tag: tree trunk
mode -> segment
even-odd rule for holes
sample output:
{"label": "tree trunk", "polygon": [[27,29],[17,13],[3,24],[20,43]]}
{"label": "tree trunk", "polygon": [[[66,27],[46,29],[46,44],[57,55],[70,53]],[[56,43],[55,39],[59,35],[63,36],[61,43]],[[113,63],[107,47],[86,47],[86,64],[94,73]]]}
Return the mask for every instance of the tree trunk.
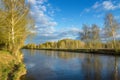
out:
{"label": "tree trunk", "polygon": [[12,51],[14,55],[15,53],[14,54],[15,47],[15,32],[14,28],[15,24],[14,26],[15,23],[14,18],[14,3],[12,3],[11,14],[11,33],[12,45]]}
{"label": "tree trunk", "polygon": [[113,47],[115,51],[116,52],[117,52],[116,41],[115,37],[115,33],[113,33]]}

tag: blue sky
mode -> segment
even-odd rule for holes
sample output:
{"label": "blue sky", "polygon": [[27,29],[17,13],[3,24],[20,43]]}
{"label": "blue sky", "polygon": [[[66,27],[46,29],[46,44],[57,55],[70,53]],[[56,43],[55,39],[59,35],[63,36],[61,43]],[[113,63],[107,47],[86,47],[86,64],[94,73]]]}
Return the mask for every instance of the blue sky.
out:
{"label": "blue sky", "polygon": [[48,41],[55,41],[66,38],[76,39],[79,37],[78,32],[82,31],[81,28],[83,24],[87,24],[90,25],[94,24],[98,24],[101,29],[104,25],[104,18],[107,13],[112,13],[119,22],[120,20],[120,0],[30,0],[31,6],[31,12],[30,12],[34,18],[36,22],[35,27],[36,25],[36,33],[37,33],[33,40],[29,41],[27,39],[27,43],[29,42],[34,43],[38,43],[36,44],[42,43]]}

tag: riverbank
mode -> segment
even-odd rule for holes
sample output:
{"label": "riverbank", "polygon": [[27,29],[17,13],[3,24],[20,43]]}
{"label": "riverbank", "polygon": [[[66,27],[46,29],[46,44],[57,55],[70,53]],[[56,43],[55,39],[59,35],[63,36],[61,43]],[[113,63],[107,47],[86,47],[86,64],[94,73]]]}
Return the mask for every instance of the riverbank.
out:
{"label": "riverbank", "polygon": [[23,61],[23,57],[21,53],[17,53],[19,54],[16,56],[13,55],[6,51],[4,51],[0,50],[0,80],[20,80],[20,78],[21,76],[26,74],[26,71],[25,66],[22,61]]}
{"label": "riverbank", "polygon": [[60,51],[71,52],[84,53],[88,53],[97,54],[110,55],[120,56],[120,50],[117,50],[117,52],[113,49],[54,49],[46,48],[48,49],[43,48],[39,49],[34,48],[33,51],[34,49],[37,50],[43,50],[56,51]]}

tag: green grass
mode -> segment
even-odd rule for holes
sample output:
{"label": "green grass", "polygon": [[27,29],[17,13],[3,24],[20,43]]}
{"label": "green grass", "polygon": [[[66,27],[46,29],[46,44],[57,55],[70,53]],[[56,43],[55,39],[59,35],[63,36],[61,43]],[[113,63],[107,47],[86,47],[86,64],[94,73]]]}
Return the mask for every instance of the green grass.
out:
{"label": "green grass", "polygon": [[0,80],[19,80],[20,76],[26,73],[25,66],[22,62],[18,62],[20,61],[14,56],[9,53],[10,52],[4,51],[0,51]]}

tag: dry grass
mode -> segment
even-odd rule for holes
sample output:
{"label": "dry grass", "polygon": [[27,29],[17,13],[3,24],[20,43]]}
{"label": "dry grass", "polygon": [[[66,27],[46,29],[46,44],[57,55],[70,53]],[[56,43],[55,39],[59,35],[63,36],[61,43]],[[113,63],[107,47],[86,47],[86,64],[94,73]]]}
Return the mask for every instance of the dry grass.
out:
{"label": "dry grass", "polygon": [[13,80],[19,80],[20,76],[24,75],[26,73],[25,66],[22,62],[18,61],[20,60],[18,59],[13,55],[12,56],[9,52],[5,51],[0,51],[0,80],[10,80],[8,79]]}
{"label": "dry grass", "polygon": [[0,64],[7,65],[11,62],[15,60],[15,58],[8,52],[4,51],[0,51]]}

